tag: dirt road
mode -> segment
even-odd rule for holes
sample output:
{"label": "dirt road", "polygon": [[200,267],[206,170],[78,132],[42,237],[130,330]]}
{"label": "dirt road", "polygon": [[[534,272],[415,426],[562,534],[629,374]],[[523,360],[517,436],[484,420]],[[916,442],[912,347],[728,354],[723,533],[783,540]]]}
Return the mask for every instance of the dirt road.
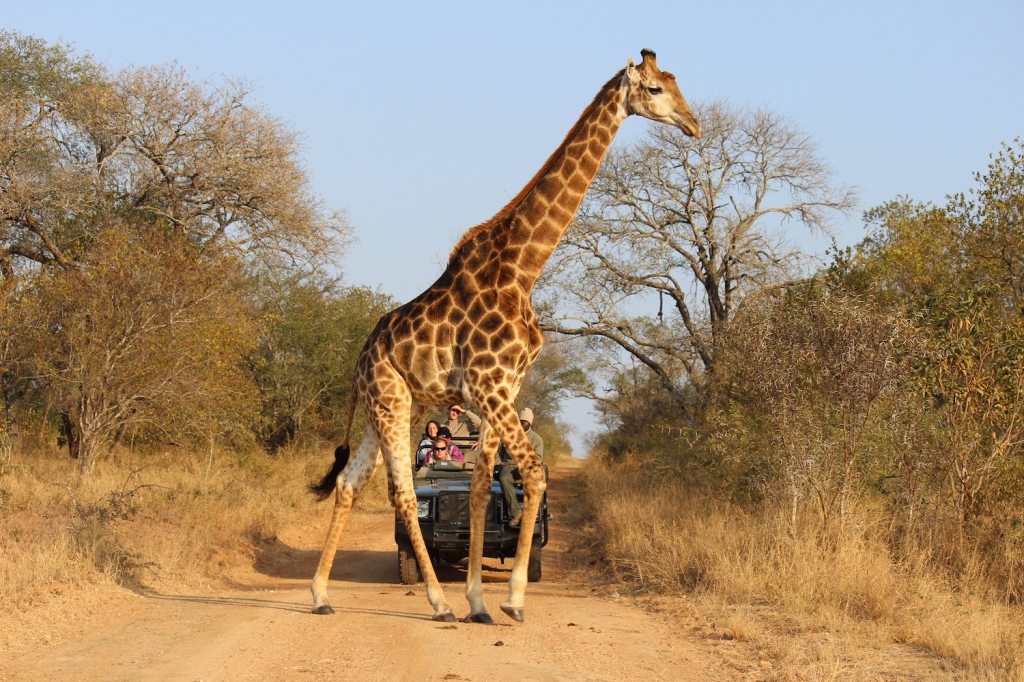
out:
{"label": "dirt road", "polygon": [[[485,577],[486,599],[497,626],[433,623],[422,584],[410,588],[399,583],[391,513],[356,513],[351,520],[336,561],[329,590],[336,616],[312,616],[308,588],[328,521],[329,504],[305,525],[288,529],[276,541],[258,550],[253,565],[232,575],[236,588],[182,593],[138,593],[116,588],[86,606],[69,597],[69,613],[55,615],[74,624],[56,628],[51,642],[4,653],[0,659],[0,680],[271,680],[342,679],[361,680],[697,680],[734,678],[739,671],[725,672],[717,653],[704,642],[681,631],[680,620],[643,612],[626,599],[598,595],[572,581],[564,567],[566,529],[559,525],[559,488],[567,484],[556,477],[550,492],[555,515],[551,542],[545,550],[545,580],[528,588],[526,624],[513,623],[499,611],[511,563],[490,562]],[[439,576],[459,617],[469,612],[464,593],[465,570],[446,566]]]}

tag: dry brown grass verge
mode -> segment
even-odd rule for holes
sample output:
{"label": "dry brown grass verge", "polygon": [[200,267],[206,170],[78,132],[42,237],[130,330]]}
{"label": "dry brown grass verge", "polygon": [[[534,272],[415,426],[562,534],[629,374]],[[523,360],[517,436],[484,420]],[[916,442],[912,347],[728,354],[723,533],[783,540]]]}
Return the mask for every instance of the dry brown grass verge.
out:
{"label": "dry brown grass verge", "polygon": [[[315,451],[291,452],[272,457],[262,453],[168,451],[143,455],[123,450],[99,462],[85,482],[76,483],[74,465],[62,451],[14,452],[0,470],[0,608],[15,611],[45,602],[49,596],[77,585],[106,582],[138,587],[204,584],[221,579],[225,563],[244,561],[255,543],[274,537],[281,527],[313,516],[315,501],[304,489],[330,465],[330,448]],[[358,505],[365,509],[387,508],[386,479],[380,470]]]}
{"label": "dry brown grass verge", "polygon": [[[1024,679],[1024,614],[1019,607],[1008,606],[989,596],[969,574],[953,581],[923,548],[897,556],[890,548],[883,516],[867,508],[854,511],[842,532],[825,532],[814,526],[792,528],[785,513],[770,508],[746,509],[689,492],[676,484],[650,482],[629,465],[588,468],[583,499],[590,516],[582,541],[597,550],[616,577],[650,593],[687,594],[720,607],[734,630],[767,645],[782,622],[806,632],[829,632],[859,643],[904,644],[931,653],[951,675],[972,679]],[[815,675],[846,677],[843,656],[834,641],[823,654],[825,666]],[[775,641],[775,657],[792,662],[804,655],[788,645],[781,650]]]}

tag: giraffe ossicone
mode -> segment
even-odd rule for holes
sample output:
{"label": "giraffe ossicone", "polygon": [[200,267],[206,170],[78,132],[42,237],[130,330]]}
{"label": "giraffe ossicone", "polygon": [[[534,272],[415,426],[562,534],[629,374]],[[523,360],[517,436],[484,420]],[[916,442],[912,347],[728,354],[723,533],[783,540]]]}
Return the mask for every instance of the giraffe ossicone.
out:
{"label": "giraffe ossicone", "polygon": [[[478,456],[471,484],[471,532],[466,594],[470,607],[469,622],[492,622],[484,603],[481,574],[484,517],[498,444],[503,441],[521,471],[524,489],[523,517],[507,597],[500,608],[514,620],[523,621],[528,560],[537,513],[546,485],[543,469],[519,422],[514,403],[528,368],[541,350],[543,338],[531,304],[532,291],[544,267],[575,214],[623,120],[634,114],[676,126],[689,136],[700,137],[700,128],[672,74],[658,69],[655,52],[645,49],[639,66],[631,60],[604,85],[559,146],[520,193],[488,221],[467,231],[453,249],[446,269],[428,289],[409,302],[383,316],[367,340],[357,361],[344,444],[338,447],[331,470],[311,489],[323,499],[335,492],[335,504],[324,548],[311,586],[316,614],[333,613],[326,592],[329,574],[350,508],[382,457],[387,464],[391,501],[406,526],[436,620],[454,620],[454,615],[431,564],[418,524],[410,454],[410,427],[421,420],[427,407],[467,401],[479,406],[483,419]],[[348,448],[356,408],[365,410],[368,428],[354,454]]]}

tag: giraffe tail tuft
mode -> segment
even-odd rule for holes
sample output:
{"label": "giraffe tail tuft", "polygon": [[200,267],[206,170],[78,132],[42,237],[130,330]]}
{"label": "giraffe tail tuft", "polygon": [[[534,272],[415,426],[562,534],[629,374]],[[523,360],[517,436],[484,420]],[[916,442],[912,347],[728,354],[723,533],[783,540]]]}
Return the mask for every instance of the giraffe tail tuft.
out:
{"label": "giraffe tail tuft", "polygon": [[318,500],[323,500],[330,496],[336,487],[338,477],[348,462],[350,454],[350,450],[348,444],[344,444],[337,447],[334,454],[334,461],[330,469],[320,481],[309,485],[308,490],[317,496]]}

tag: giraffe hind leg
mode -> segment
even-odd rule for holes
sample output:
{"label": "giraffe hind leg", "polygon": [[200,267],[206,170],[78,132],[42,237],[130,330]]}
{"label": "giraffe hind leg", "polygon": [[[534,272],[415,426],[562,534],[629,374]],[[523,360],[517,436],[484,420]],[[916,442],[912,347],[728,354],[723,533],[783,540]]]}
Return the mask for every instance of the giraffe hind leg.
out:
{"label": "giraffe hind leg", "polygon": [[[314,493],[327,487],[327,495],[330,495],[330,476],[334,472],[335,504],[326,540],[311,587],[314,602],[312,612],[321,616],[335,613],[329,603],[326,591],[330,573],[341,536],[354,500],[371,476],[379,460],[379,440],[372,429],[368,429],[354,456],[343,463],[340,472],[335,473],[334,467],[317,486],[310,486]],[[336,453],[335,468],[340,461]]]}
{"label": "giraffe hind leg", "polygon": [[409,428],[397,429],[391,434],[382,436],[384,456],[393,478],[395,490],[394,499],[395,509],[404,524],[419,566],[426,587],[428,600],[434,610],[433,621],[453,622],[455,618],[450,605],[438,580],[425,545],[419,523],[408,445]]}
{"label": "giraffe hind leg", "polygon": [[[388,490],[388,498],[392,508],[397,509],[395,496],[396,490],[394,478],[391,467],[386,466]],[[417,428],[426,412],[427,408],[413,401],[411,412],[411,422],[412,428]]]}

